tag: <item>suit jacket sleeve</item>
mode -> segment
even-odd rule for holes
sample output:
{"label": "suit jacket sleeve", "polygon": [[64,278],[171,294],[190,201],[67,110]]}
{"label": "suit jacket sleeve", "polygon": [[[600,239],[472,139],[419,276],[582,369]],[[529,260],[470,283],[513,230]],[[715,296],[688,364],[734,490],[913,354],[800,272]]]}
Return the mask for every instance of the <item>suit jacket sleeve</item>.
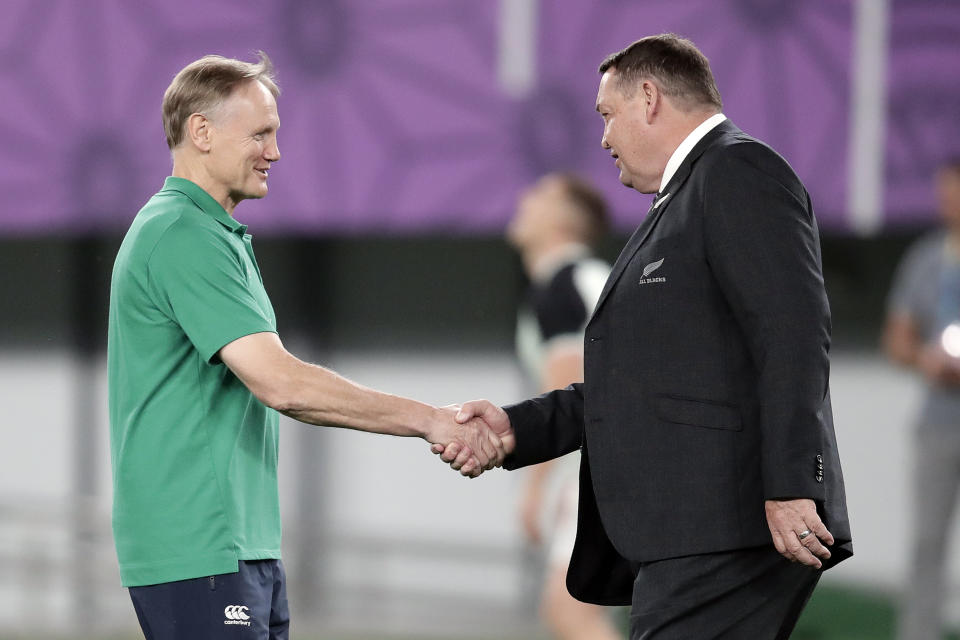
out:
{"label": "suit jacket sleeve", "polygon": [[505,459],[503,467],[510,470],[546,461],[569,453],[581,447],[583,436],[583,401],[582,384],[576,383],[566,388],[553,391],[523,402],[504,407],[516,435],[516,445],[514,451]]}
{"label": "suit jacket sleeve", "polygon": [[817,456],[825,449],[824,408],[828,406],[830,315],[822,274],[818,232],[807,192],[784,160],[768,148],[757,143],[737,145],[711,159],[704,183],[704,232],[706,256],[712,272],[744,336],[757,371],[759,421],[761,432],[761,470],[765,499],[806,498],[825,500],[824,484],[816,478]]}

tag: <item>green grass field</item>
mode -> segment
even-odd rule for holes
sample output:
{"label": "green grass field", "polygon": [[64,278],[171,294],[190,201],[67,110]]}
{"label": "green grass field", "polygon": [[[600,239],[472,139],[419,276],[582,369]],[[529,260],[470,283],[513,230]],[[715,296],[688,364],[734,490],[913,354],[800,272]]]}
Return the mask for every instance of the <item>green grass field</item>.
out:
{"label": "green grass field", "polygon": [[[893,640],[896,626],[896,608],[890,597],[858,589],[851,589],[823,586],[816,590],[792,637],[793,640]],[[958,640],[959,636],[955,631],[944,637],[950,640]]]}

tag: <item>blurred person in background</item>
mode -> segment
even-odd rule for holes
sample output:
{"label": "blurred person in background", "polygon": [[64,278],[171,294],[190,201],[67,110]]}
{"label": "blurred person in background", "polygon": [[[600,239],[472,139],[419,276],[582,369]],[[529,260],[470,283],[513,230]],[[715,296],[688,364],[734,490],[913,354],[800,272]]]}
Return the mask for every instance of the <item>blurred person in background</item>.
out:
{"label": "blurred person in background", "polygon": [[256,64],[209,55],[188,65],[176,75],[163,97],[162,119],[173,162],[172,175],[135,217],[115,259],[111,288],[108,337],[108,380],[114,498],[113,528],[121,575],[147,640],[186,640],[232,638],[283,639],[290,634],[282,551],[277,478],[278,412],[310,424],[336,426],[392,435],[422,437],[432,443],[460,442],[474,451],[477,471],[502,461],[502,443],[479,421],[465,429],[453,420],[454,412],[362,387],[326,369],[302,362],[285,350],[277,334],[276,317],[262,281],[247,228],[232,216],[241,200],[266,196],[269,169],[279,159],[277,91],[269,59],[263,53]]}
{"label": "blurred person in background", "polygon": [[940,166],[935,178],[938,209],[944,228],[917,241],[908,251],[898,267],[888,301],[888,313],[883,340],[884,347],[891,360],[918,371],[925,383],[925,397],[915,425],[913,476],[913,530],[911,572],[900,618],[899,637],[903,640],[933,640],[941,638],[947,561],[947,542],[960,486],[960,326],[960,157]]}
{"label": "blurred person in background", "polygon": [[[689,41],[668,33],[642,39],[602,61],[596,107],[604,123],[601,145],[613,158],[622,184],[643,193],[656,193],[652,206],[618,258],[585,331],[584,381],[504,408],[483,400],[464,403],[457,419],[482,416],[501,437],[508,453],[504,466],[511,470],[582,450],[578,532],[566,582],[575,598],[600,604],[631,604],[631,640],[787,639],[824,570],[853,554],[829,391],[830,312],[823,281],[818,230],[809,194],[786,161],[768,146],[742,132],[721,112],[722,102],[706,57]],[[462,472],[476,464],[455,444],[431,449]]]}
{"label": "blurred person in background", "polygon": [[[593,250],[607,229],[607,206],[601,194],[583,180],[571,174],[550,174],[540,179],[523,194],[507,230],[508,241],[519,252],[530,283],[517,319],[517,352],[527,374],[542,392],[564,387],[583,380],[583,332],[610,271],[610,265],[594,257]],[[542,620],[556,637],[566,640],[617,640],[619,636],[604,607],[575,600],[566,589],[566,575],[576,535],[579,463],[578,457],[568,456],[556,461],[544,462],[529,469],[520,503],[521,524],[529,541],[536,545],[548,543],[547,563],[540,608]],[[543,519],[549,522],[548,541],[544,540]]]}

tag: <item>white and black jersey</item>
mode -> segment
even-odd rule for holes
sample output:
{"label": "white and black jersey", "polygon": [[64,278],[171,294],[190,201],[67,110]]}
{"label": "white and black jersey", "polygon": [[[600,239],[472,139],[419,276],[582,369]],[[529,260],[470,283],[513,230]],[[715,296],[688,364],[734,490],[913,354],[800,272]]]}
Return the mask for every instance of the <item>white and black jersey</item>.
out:
{"label": "white and black jersey", "polygon": [[611,269],[606,262],[592,257],[586,249],[578,246],[573,250],[565,252],[555,260],[535,278],[527,291],[519,312],[516,338],[518,355],[529,376],[539,385],[542,379],[544,363],[551,350],[555,348],[571,348],[582,349],[583,333]]}

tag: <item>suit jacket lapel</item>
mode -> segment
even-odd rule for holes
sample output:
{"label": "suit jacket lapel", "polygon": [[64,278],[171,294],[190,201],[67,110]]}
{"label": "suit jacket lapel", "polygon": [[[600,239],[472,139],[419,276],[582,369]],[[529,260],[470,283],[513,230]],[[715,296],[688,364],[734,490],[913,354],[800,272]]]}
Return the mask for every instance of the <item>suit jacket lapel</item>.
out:
{"label": "suit jacket lapel", "polygon": [[739,129],[728,119],[718,125],[704,136],[694,147],[681,164],[662,192],[661,198],[669,196],[658,208],[651,208],[646,217],[628,241],[614,265],[602,291],[594,312],[598,312],[628,265],[649,236],[665,211],[676,198],[676,192],[679,191],[690,175],[693,164],[702,154],[724,134],[740,133]]}
{"label": "suit jacket lapel", "polygon": [[669,200],[656,209],[651,208],[646,217],[627,242],[614,265],[602,291],[595,309],[594,314],[601,308],[610,291],[619,279],[634,255],[642,245],[656,224],[669,202]]}

